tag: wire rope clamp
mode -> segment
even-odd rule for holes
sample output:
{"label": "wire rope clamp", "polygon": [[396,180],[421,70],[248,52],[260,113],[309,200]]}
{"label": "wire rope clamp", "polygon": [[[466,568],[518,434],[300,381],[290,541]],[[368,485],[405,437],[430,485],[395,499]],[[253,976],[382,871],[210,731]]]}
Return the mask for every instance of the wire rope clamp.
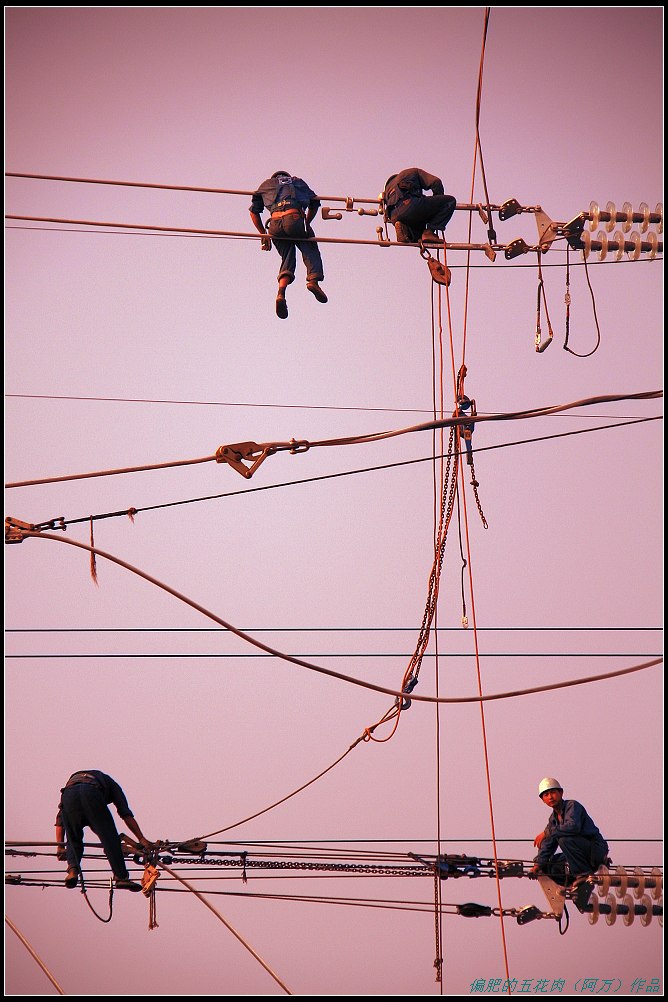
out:
{"label": "wire rope clamp", "polygon": [[[254,442],[245,442],[232,445],[220,446],[215,454],[216,462],[228,464],[245,478],[250,479],[254,473],[268,455],[272,454],[274,450],[266,446],[261,446]],[[244,465],[244,461],[251,462],[250,466]]]}

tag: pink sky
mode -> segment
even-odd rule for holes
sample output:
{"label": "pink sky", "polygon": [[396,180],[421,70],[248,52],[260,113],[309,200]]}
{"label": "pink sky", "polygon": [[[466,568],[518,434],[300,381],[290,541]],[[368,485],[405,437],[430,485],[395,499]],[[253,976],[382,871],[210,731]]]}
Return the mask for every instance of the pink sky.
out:
{"label": "pink sky", "polygon": [[[439,826],[445,852],[490,856],[490,812],[479,706],[414,703],[386,744],[363,743],[307,791],[247,824],[237,825],[324,771],[392,705],[392,698],[258,653],[173,597],[102,558],[94,586],[86,551],[51,540],[30,539],[5,549],[5,839],[49,842],[60,788],[75,768],[100,768],[119,780],[148,838],[184,839],[236,825],[217,841],[301,846],[434,853]],[[278,255],[261,253],[258,240],[213,239],[9,220],[5,237],[5,482],[210,457],[224,443],[330,439],[407,428],[428,420],[432,411],[432,281],[416,249],[322,242],[327,306],[307,294],[300,260],[285,323],[273,314]],[[375,199],[389,175],[412,164],[439,175],[460,203],[471,201],[476,101],[485,8],[122,8],[5,8],[5,171],[250,191],[278,168],[298,173],[321,195]],[[431,433],[412,433],[369,444],[271,455],[249,482],[220,463],[6,490],[6,515],[33,523],[64,516],[68,539],[89,543],[88,517],[136,508],[138,515],[95,521],[95,544],[273,647],[358,679],[397,689],[419,634],[433,555],[433,467]],[[466,477],[472,596],[466,574],[468,618],[475,607],[483,691],[492,694],[620,670],[661,656],[663,545],[662,425],[660,421],[548,440],[544,437],[662,413],[661,402],[630,399],[533,420],[480,423],[473,436],[484,530]],[[489,197],[495,205],[513,198],[565,223],[591,205],[662,202],[662,8],[492,8],[485,51],[480,132]],[[434,982],[433,881],[381,878],[283,877],[257,870],[246,885],[235,875],[209,899],[296,995],[467,995],[474,980],[506,978],[500,919],[444,917],[444,984]],[[448,252],[454,367],[461,365],[466,328],[466,392],[486,415],[662,389],[663,286],[661,261],[589,261],[601,346],[587,359],[564,352],[566,255],[561,244],[544,257],[543,278],[555,340],[545,353],[535,353],[537,258],[472,255],[467,287],[466,253]],[[603,682],[485,703],[484,717],[498,856],[528,860],[548,814],[535,793],[541,776],[557,775],[570,796],[584,803],[610,843],[615,865],[662,865],[662,670],[661,666]],[[6,886],[5,911],[69,995],[273,995],[283,991],[193,895],[165,893],[174,883],[161,876],[157,928],[149,932],[146,899],[118,893],[111,924],[97,922],[77,891]],[[570,930],[561,937],[553,921],[503,922],[509,971],[518,982],[563,979],[569,995],[583,977],[621,982],[663,978],[660,925],[591,924],[572,908]],[[251,233],[249,197],[6,178],[6,214]],[[473,629],[463,630],[458,525],[453,522],[444,561],[438,611],[439,693],[457,697],[477,694]],[[580,256],[571,253],[570,348],[585,355],[597,342],[592,302]],[[6,994],[57,994],[22,944],[6,931]],[[278,893],[422,901],[423,912],[257,898]],[[318,237],[375,241],[378,219],[353,214],[313,223]],[[443,881],[442,902],[498,905],[494,880]],[[529,213],[494,222],[499,242],[537,242],[535,217]],[[504,908],[546,904],[536,884],[510,878],[500,884]],[[65,874],[49,856],[6,858],[8,872]],[[442,287],[446,414],[453,409],[448,313]],[[433,641],[415,694],[435,692]],[[446,231],[449,242],[467,242],[468,215],[459,211]],[[486,227],[474,214],[472,241],[485,243]],[[90,900],[106,915],[106,891],[96,886]],[[472,201],[485,199],[478,169]]]}

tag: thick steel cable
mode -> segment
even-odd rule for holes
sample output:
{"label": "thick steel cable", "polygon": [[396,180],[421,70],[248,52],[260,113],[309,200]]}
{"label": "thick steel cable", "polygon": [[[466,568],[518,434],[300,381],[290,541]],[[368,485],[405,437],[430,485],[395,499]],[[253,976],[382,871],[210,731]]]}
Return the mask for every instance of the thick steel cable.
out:
{"label": "thick steel cable", "polygon": [[[470,415],[437,420],[399,429],[364,435],[308,442],[302,439],[286,443],[261,443],[260,447],[271,448],[271,454],[294,450],[295,446],[306,445],[307,449],[372,443],[407,434],[447,427],[458,427],[464,424],[494,421],[519,420],[541,417],[571,409],[604,403],[635,399],[656,399],[664,396],[661,390],[627,394],[612,394],[582,399],[564,404],[512,412]],[[196,459],[93,472],[9,483],[4,484],[6,489],[42,485],[59,482],[122,474],[216,461],[216,454]]]}
{"label": "thick steel cable", "polygon": [[[142,231],[173,234],[186,234],[213,237],[253,240],[261,240],[261,234],[244,231],[231,231],[186,227],[167,226],[152,224],[140,224],[91,220],[9,214],[5,214],[5,219],[33,222],[42,222],[78,226],[101,227],[117,230]],[[367,245],[386,248],[391,247],[421,248],[421,243],[407,243],[362,239],[323,237],[300,238],[280,237],[287,242],[306,242],[357,245]],[[488,244],[464,244],[452,243],[448,246],[454,250],[476,250],[487,251]],[[497,248],[502,251],[505,247],[501,245]]]}
{"label": "thick steel cable", "polygon": [[66,994],[54,977],[26,939],[9,918],[5,914],[5,922],[23,944],[36,962],[54,986],[60,995]]}
{"label": "thick steel cable", "polygon": [[[26,530],[23,534],[25,538],[47,539],[73,546],[87,551],[110,561],[128,570],[165,591],[250,644],[280,659],[331,677],[375,691],[403,699],[405,693],[352,677],[290,655],[267,645],[227,622],[201,605],[145,572],[123,560],[96,547],[74,540],[44,532],[35,532]],[[509,692],[483,696],[465,697],[435,697],[411,694],[411,700],[419,702],[459,703],[467,703],[507,698],[582,684],[619,676],[652,667],[663,662],[663,658],[658,658],[637,666],[585,678]]]}
{"label": "thick steel cable", "polygon": [[158,865],[170,875],[174,879],[180,882],[204,904],[226,927],[252,955],[288,995],[293,994],[275,973],[224,917],[207,901],[203,895],[199,892],[187,881],[174,872],[170,867],[159,861]]}
{"label": "thick steel cable", "polygon": [[[425,457],[417,459],[401,461],[394,463],[352,470],[266,485],[201,497],[118,511],[62,520],[64,526],[116,517],[128,517],[130,511],[133,516],[139,513],[210,500],[215,500],[247,493],[277,489],[284,487],[295,486],[364,473],[393,469],[425,462],[432,462],[434,457]],[[490,446],[476,447],[476,453],[545,441],[636,424],[662,420],[662,416],[657,416],[620,422],[603,426],[597,426],[528,439],[513,441]]]}
{"label": "thick steel cable", "polygon": [[[226,189],[165,184],[159,183],[136,182],[113,180],[50,175],[5,171],[5,176],[18,178],[107,185],[185,191],[201,193],[208,193],[252,196],[255,192],[251,190]],[[350,201],[354,203],[380,205],[379,198],[364,198],[324,195],[316,195],[318,201],[329,201],[346,203]],[[458,203],[456,209],[466,211],[478,211],[478,204],[464,204]],[[532,212],[539,208],[538,206],[523,207],[525,211]],[[502,206],[494,206],[496,210]]]}

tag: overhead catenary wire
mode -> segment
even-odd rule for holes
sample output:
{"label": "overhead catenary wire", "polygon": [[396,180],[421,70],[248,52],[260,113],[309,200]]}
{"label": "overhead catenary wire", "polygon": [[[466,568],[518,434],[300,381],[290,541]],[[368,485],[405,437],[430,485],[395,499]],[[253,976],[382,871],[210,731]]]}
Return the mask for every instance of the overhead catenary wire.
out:
{"label": "overhead catenary wire", "polygon": [[[503,413],[456,416],[435,420],[404,428],[368,434],[312,441],[293,439],[289,442],[279,442],[265,443],[257,447],[265,449],[271,454],[287,451],[297,455],[315,448],[361,445],[419,432],[448,427],[457,427],[473,423],[483,423],[492,421],[521,420],[545,416],[577,408],[622,400],[659,399],[664,395],[661,390],[634,393],[602,395],[558,405]],[[98,471],[6,483],[5,489],[17,488],[69,481],[164,469],[174,466],[194,465],[219,461],[218,454],[193,459]]]}
{"label": "overhead catenary wire", "polygon": [[[86,550],[119,565],[160,588],[214,621],[250,644],[281,659],[305,668],[382,693],[403,699],[405,693],[346,675],[275,649],[231,625],[198,603],[138,568],[111,554],[78,541],[44,532],[35,532],[27,530],[23,533],[25,538],[47,539]],[[421,702],[464,703],[486,701],[531,694],[539,692],[597,681],[650,668],[664,661],[661,657],[646,663],[597,676],[590,676],[585,679],[573,680],[500,694],[472,697],[435,697],[411,694],[411,700]]]}

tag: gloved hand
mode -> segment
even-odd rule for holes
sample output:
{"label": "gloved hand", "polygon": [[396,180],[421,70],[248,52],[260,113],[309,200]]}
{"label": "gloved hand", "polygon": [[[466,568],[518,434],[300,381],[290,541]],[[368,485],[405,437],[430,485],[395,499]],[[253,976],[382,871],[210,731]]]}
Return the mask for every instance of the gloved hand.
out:
{"label": "gloved hand", "polygon": [[139,844],[146,850],[150,850],[150,849],[154,848],[154,844],[144,837],[138,839]]}
{"label": "gloved hand", "polygon": [[270,236],[264,233],[261,238],[261,250],[266,251],[270,251],[272,247],[272,242]]}
{"label": "gloved hand", "polygon": [[66,854],[66,850],[64,846],[60,846],[57,850],[56,855],[57,860],[62,861],[66,861],[67,857]]}

